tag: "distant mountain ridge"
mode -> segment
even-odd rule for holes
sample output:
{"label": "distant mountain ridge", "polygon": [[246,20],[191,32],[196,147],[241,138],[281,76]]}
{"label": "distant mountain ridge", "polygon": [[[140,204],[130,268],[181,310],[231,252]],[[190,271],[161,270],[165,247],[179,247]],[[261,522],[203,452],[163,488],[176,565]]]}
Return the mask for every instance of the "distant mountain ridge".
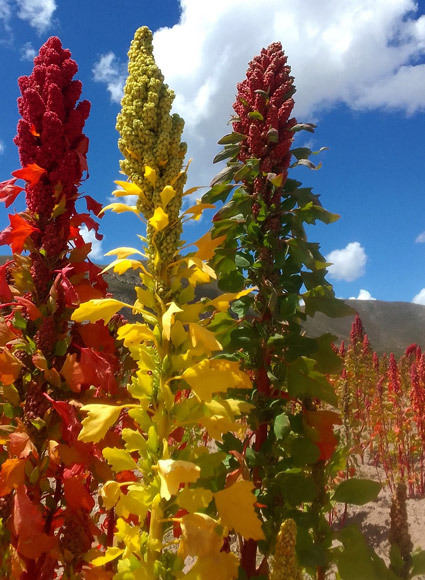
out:
{"label": "distant mountain ridge", "polygon": [[[345,300],[345,302],[355,309],[359,315],[370,340],[372,347],[378,354],[389,353],[393,352],[397,356],[402,355],[406,348],[414,343],[420,346],[425,350],[425,306],[406,302],[388,302],[377,300]],[[309,318],[305,327],[307,335],[314,337],[327,332],[336,336],[336,343],[349,341],[350,330],[353,320],[352,316],[341,318],[330,318],[318,312],[313,318]],[[119,275],[110,271],[105,274],[105,279],[109,285],[109,291],[115,298],[131,304],[135,301],[134,286],[140,282],[137,271],[129,270],[123,275]],[[204,296],[213,298],[220,293],[216,284],[208,284],[197,288],[197,298]],[[11,258],[11,256],[0,256],[0,264]],[[124,311],[124,316],[129,314]]]}

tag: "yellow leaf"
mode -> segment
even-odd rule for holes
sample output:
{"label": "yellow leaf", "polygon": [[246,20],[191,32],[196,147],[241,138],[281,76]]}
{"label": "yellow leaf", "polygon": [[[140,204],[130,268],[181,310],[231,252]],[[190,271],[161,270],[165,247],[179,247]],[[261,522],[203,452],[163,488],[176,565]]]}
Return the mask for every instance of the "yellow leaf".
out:
{"label": "yellow leaf", "polygon": [[144,176],[149,182],[153,187],[155,187],[157,176],[156,170],[148,166],[145,166],[145,169]]}
{"label": "yellow leaf", "polygon": [[140,287],[135,287],[137,298],[139,302],[142,307],[152,308],[156,306],[156,301],[153,292],[149,290],[145,290]]}
{"label": "yellow leaf", "polygon": [[136,345],[146,341],[151,341],[155,342],[154,334],[150,328],[146,325],[139,323],[129,323],[119,327],[117,333],[117,337],[119,340],[123,340],[125,346],[128,347]]}
{"label": "yellow leaf", "polygon": [[124,428],[122,431],[122,437],[125,442],[125,447],[127,451],[132,452],[136,451],[143,452],[145,451],[147,445],[146,440],[143,436],[139,431],[128,428]]}
{"label": "yellow leaf", "polygon": [[188,266],[191,267],[195,266],[197,267],[212,278],[215,279],[216,277],[215,271],[207,264],[197,257],[193,256],[192,256],[187,259]]}
{"label": "yellow leaf", "polygon": [[196,186],[184,191],[183,196],[185,196],[190,195],[194,193],[200,189],[206,188],[206,186]]}
{"label": "yellow leaf", "polygon": [[197,321],[201,312],[204,308],[204,305],[200,302],[196,302],[198,303],[184,305],[181,313],[176,313],[176,319],[184,323],[193,322]]}
{"label": "yellow leaf", "polygon": [[230,388],[252,388],[252,384],[247,374],[241,371],[239,367],[239,363],[235,361],[230,361],[223,359],[206,359],[189,368],[184,371],[182,377],[190,386],[199,399],[207,402],[211,401],[212,394],[218,392],[225,392]]}
{"label": "yellow leaf", "polygon": [[83,428],[80,433],[78,439],[84,442],[91,442],[95,443],[103,438],[108,430],[117,420],[122,409],[126,408],[126,405],[118,406],[95,404],[90,404],[81,407],[81,410],[88,413],[87,417],[82,422]]}
{"label": "yellow leaf", "polygon": [[152,375],[147,373],[145,369],[139,369],[136,374],[136,376],[128,387],[129,392],[133,397],[141,400],[145,400],[150,399],[152,392]]}
{"label": "yellow leaf", "polygon": [[191,489],[186,487],[180,491],[177,496],[177,502],[180,507],[186,510],[191,513],[194,513],[202,509],[207,507],[213,498],[212,492],[209,490],[201,488]]}
{"label": "yellow leaf", "polygon": [[199,346],[204,348],[208,352],[218,351],[223,349],[222,345],[216,340],[214,333],[197,323],[189,323],[189,330],[193,347]]}
{"label": "yellow leaf", "polygon": [[220,527],[217,521],[205,514],[201,513],[194,513],[183,516],[180,523],[182,531],[182,536],[179,548],[178,555],[184,559],[188,556],[197,556],[200,558],[219,553],[222,543],[222,537],[220,533]]}
{"label": "yellow leaf", "polygon": [[96,558],[90,562],[95,566],[103,566],[119,557],[125,550],[117,547],[108,547],[104,555]]}
{"label": "yellow leaf", "polygon": [[191,462],[180,460],[165,459],[165,460],[158,460],[158,472],[161,482],[160,496],[168,501],[171,497],[171,495],[176,495],[181,483],[188,483],[197,481],[200,475],[200,467]]}
{"label": "yellow leaf", "polygon": [[215,205],[204,203],[197,202],[196,205],[189,208],[181,215],[185,216],[184,215],[192,214],[192,217],[189,219],[199,220],[200,216],[201,216],[204,209],[214,209]]}
{"label": "yellow leaf", "polygon": [[127,494],[122,494],[118,503],[115,509],[118,515],[126,518],[131,514],[137,515],[141,520],[145,519],[148,510],[151,506],[152,492],[140,485],[137,484],[133,485],[129,485]]}
{"label": "yellow leaf", "polygon": [[177,349],[183,344],[187,337],[187,333],[181,321],[175,320],[174,324],[171,326],[170,337],[174,347]]}
{"label": "yellow leaf", "polygon": [[138,260],[130,259],[117,259],[111,263],[102,270],[102,274],[107,272],[108,270],[113,269],[115,273],[122,274],[126,272],[127,270],[131,268],[135,270],[140,269],[147,274],[147,272],[142,262]]}
{"label": "yellow leaf", "polygon": [[126,258],[131,255],[136,254],[138,254],[144,257],[144,254],[138,250],[134,248],[128,247],[121,247],[112,250],[106,253],[105,256],[109,256],[116,255],[118,259],[122,259]]}
{"label": "yellow leaf", "polygon": [[114,299],[106,298],[108,299],[92,299],[80,305],[72,314],[71,319],[77,322],[89,321],[93,323],[99,320],[103,320],[105,325],[109,322],[113,315],[117,313],[122,308],[127,306],[131,308],[131,306]]}
{"label": "yellow leaf", "polygon": [[238,576],[239,564],[239,560],[235,553],[219,552],[209,556],[198,558],[195,564],[186,575],[176,577],[180,580],[217,580],[218,578],[221,580],[235,580]]}
{"label": "yellow leaf", "polygon": [[163,229],[168,225],[169,221],[168,214],[164,212],[164,211],[161,207],[157,207],[152,217],[148,220],[150,225],[157,231],[161,231]]}
{"label": "yellow leaf", "polygon": [[132,206],[122,203],[120,203],[116,202],[118,203],[113,203],[103,207],[99,213],[99,215],[110,209],[112,211],[115,213],[120,214],[128,211],[136,214],[140,214],[139,213],[136,207],[137,206]]}
{"label": "yellow leaf", "polygon": [[222,243],[226,238],[226,236],[222,236],[212,239],[210,230],[197,241],[193,243],[198,247],[198,251],[196,253],[196,258],[207,261],[213,257],[215,252],[216,247]]}
{"label": "yellow leaf", "polygon": [[116,473],[128,470],[133,471],[139,468],[136,463],[129,453],[123,449],[107,447],[103,449],[102,453],[104,457],[108,462]]}
{"label": "yellow leaf", "polygon": [[116,504],[120,497],[121,493],[120,488],[120,484],[114,481],[107,481],[103,486],[99,493],[102,498],[103,506],[108,510],[113,508]]}
{"label": "yellow leaf", "polygon": [[236,293],[225,293],[210,301],[209,304],[214,306],[216,310],[220,312],[224,312],[228,310],[230,303],[231,302],[249,294],[258,288],[254,288],[246,289],[240,291]]}
{"label": "yellow leaf", "polygon": [[182,312],[182,310],[175,302],[171,302],[171,303],[166,312],[163,314],[162,319],[163,334],[166,340],[170,340],[171,332],[171,326],[174,322],[175,313]]}
{"label": "yellow leaf", "polygon": [[243,480],[235,483],[229,487],[214,494],[215,503],[223,525],[234,531],[247,539],[260,540],[264,539],[264,534],[262,528],[261,522],[255,510],[254,505],[256,502],[256,498],[253,492],[254,486],[252,482]]}
{"label": "yellow leaf", "polygon": [[123,191],[119,190],[117,190],[117,192],[123,195],[139,195],[142,191],[140,187],[136,184],[131,182],[123,181],[118,181],[120,180],[113,182],[123,188]]}
{"label": "yellow leaf", "polygon": [[168,185],[164,187],[164,188],[160,194],[162,204],[164,209],[165,209],[168,203],[175,197],[176,193],[176,192],[172,186]]}

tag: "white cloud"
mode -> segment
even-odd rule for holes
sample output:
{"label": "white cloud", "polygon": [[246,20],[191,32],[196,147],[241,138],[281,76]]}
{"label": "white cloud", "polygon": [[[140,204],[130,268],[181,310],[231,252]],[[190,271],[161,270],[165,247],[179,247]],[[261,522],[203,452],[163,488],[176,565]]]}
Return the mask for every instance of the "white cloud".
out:
{"label": "white cloud", "polygon": [[89,255],[92,260],[95,260],[103,258],[102,242],[96,239],[94,230],[88,230],[87,226],[83,225],[80,229],[80,233],[82,237],[86,243],[91,243],[92,247],[91,251]]}
{"label": "white cloud", "polygon": [[22,20],[27,21],[29,25],[36,29],[38,33],[43,33],[50,27],[53,14],[57,7],[55,0],[17,0],[19,10],[17,14]]}
{"label": "white cloud", "polygon": [[37,52],[32,45],[31,42],[27,42],[21,47],[20,52],[21,56],[21,60],[26,61],[33,61],[33,60],[37,54]]}
{"label": "white cloud", "polygon": [[350,299],[361,300],[376,300],[376,298],[372,297],[371,293],[368,290],[362,289],[361,288],[357,297],[350,297]]}
{"label": "white cloud", "polygon": [[425,288],[423,288],[417,295],[416,294],[412,300],[413,303],[418,304],[425,305]]}
{"label": "white cloud", "polygon": [[425,243],[425,232],[422,232],[416,237],[415,242],[418,243]]}
{"label": "white cloud", "polygon": [[365,272],[365,267],[367,259],[367,256],[364,249],[359,242],[350,242],[345,248],[334,250],[326,256],[326,261],[333,264],[328,268],[329,276],[337,280],[341,280],[349,282],[353,281],[362,276]]}
{"label": "white cloud", "polygon": [[[289,0],[203,0],[181,0],[181,21],[171,28],[162,28],[154,34],[155,57],[170,87],[176,92],[175,109],[186,120],[185,137],[189,145],[188,157],[195,158],[191,168],[191,184],[205,185],[216,172],[211,161],[218,149],[213,144],[230,129],[226,124],[231,115],[237,82],[244,79],[248,62],[264,47],[275,41],[281,41],[294,75],[297,88],[295,112],[300,121],[310,121],[322,110],[342,102],[355,109],[400,109],[409,114],[425,108],[425,65],[420,63],[425,53],[425,16],[417,17],[417,3],[413,0],[347,0],[343,3],[332,0],[293,2]],[[115,67],[112,79],[105,80],[112,95],[122,74]],[[109,52],[110,65],[116,58]]]}
{"label": "white cloud", "polygon": [[94,79],[95,81],[105,83],[110,94],[111,99],[113,102],[120,103],[123,93],[123,89],[127,74],[126,65],[119,60],[113,52],[109,52],[100,56],[102,57],[95,64],[92,70]]}
{"label": "white cloud", "polygon": [[8,0],[0,0],[0,19],[6,22],[10,19],[11,15],[11,9]]}
{"label": "white cloud", "polygon": [[4,145],[3,141],[0,140],[0,154],[2,154],[3,153],[5,149],[5,145]]}
{"label": "white cloud", "polygon": [[138,195],[126,195],[118,198],[114,196],[110,196],[108,199],[110,203],[123,203],[123,204],[132,206],[136,205],[138,199]]}

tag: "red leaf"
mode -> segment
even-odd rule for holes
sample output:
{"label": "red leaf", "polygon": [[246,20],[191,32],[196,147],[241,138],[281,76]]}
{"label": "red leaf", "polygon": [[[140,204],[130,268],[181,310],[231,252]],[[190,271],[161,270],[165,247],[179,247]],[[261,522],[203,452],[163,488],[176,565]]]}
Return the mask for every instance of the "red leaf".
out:
{"label": "red leaf", "polygon": [[36,449],[29,436],[27,432],[21,431],[15,431],[9,435],[8,451],[10,455],[16,456],[23,459],[27,457],[32,454],[37,457]]}
{"label": "red leaf", "polygon": [[25,298],[20,296],[16,296],[15,301],[26,309],[28,315],[31,321],[34,321],[41,317],[42,315],[39,309],[29,300]]}
{"label": "red leaf", "polygon": [[10,300],[12,297],[12,293],[9,287],[6,276],[7,272],[8,266],[13,263],[13,260],[9,260],[4,264],[0,267],[0,300]]}
{"label": "red leaf", "polygon": [[88,213],[79,213],[81,214],[76,214],[72,217],[71,222],[71,227],[77,227],[83,224],[87,226],[88,230],[95,230],[95,236],[97,240],[102,240],[104,236],[98,233],[99,225]]}
{"label": "red leaf", "polygon": [[0,183],[0,201],[5,201],[6,208],[10,206],[14,201],[20,192],[24,190],[24,188],[14,185],[18,178],[13,178],[15,179],[10,179]]}
{"label": "red leaf", "polygon": [[62,437],[67,443],[74,444],[77,440],[79,433],[81,429],[81,425],[77,417],[75,408],[70,404],[66,402],[53,400],[50,396],[43,392],[45,398],[51,403],[53,407],[60,416],[62,420]]}
{"label": "red leaf", "polygon": [[55,541],[54,537],[50,537],[43,532],[44,522],[41,512],[37,508],[30,500],[27,495],[25,485],[20,485],[15,494],[13,523],[15,532],[18,537],[18,543],[17,550],[19,554],[27,558],[36,559],[49,550],[54,546]]}
{"label": "red leaf", "polygon": [[114,354],[115,350],[115,342],[108,329],[100,320],[99,322],[85,324],[78,327],[78,331],[86,347],[93,348],[98,351],[107,353]]}
{"label": "red leaf", "polygon": [[65,498],[69,507],[74,510],[77,510],[81,508],[89,512],[94,507],[95,503],[93,498],[87,491],[85,487],[85,478],[80,476],[70,477],[64,478],[63,483]]}
{"label": "red leaf", "polygon": [[96,216],[101,218],[104,215],[99,216],[99,212],[100,212],[103,206],[98,202],[94,200],[91,196],[86,195],[85,197],[88,211],[92,211]]}
{"label": "red leaf", "polygon": [[102,388],[104,390],[110,393],[116,392],[117,386],[115,375],[115,370],[106,356],[89,348],[82,348],[81,353],[80,364],[84,374],[84,379],[87,384]]}
{"label": "red leaf", "polygon": [[21,253],[24,247],[25,242],[28,236],[29,236],[36,231],[40,231],[39,229],[33,226],[19,214],[9,214],[10,223],[11,225],[5,228],[0,234],[0,245],[6,244],[10,246],[13,253]]}
{"label": "red leaf", "polygon": [[28,165],[24,168],[12,172],[13,176],[19,179],[22,179],[26,181],[32,186],[36,185],[40,180],[43,175],[47,173],[47,171],[36,164],[34,163]]}

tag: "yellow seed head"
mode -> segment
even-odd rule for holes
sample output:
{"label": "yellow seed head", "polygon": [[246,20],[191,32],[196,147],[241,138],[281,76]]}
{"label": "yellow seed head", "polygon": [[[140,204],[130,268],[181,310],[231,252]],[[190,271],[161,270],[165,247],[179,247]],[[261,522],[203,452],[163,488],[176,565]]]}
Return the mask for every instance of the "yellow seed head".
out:
{"label": "yellow seed head", "polygon": [[270,580],[302,580],[302,572],[299,566],[295,550],[297,529],[294,519],[286,519],[281,525],[276,541],[275,552],[272,561],[272,571],[270,575]]}

